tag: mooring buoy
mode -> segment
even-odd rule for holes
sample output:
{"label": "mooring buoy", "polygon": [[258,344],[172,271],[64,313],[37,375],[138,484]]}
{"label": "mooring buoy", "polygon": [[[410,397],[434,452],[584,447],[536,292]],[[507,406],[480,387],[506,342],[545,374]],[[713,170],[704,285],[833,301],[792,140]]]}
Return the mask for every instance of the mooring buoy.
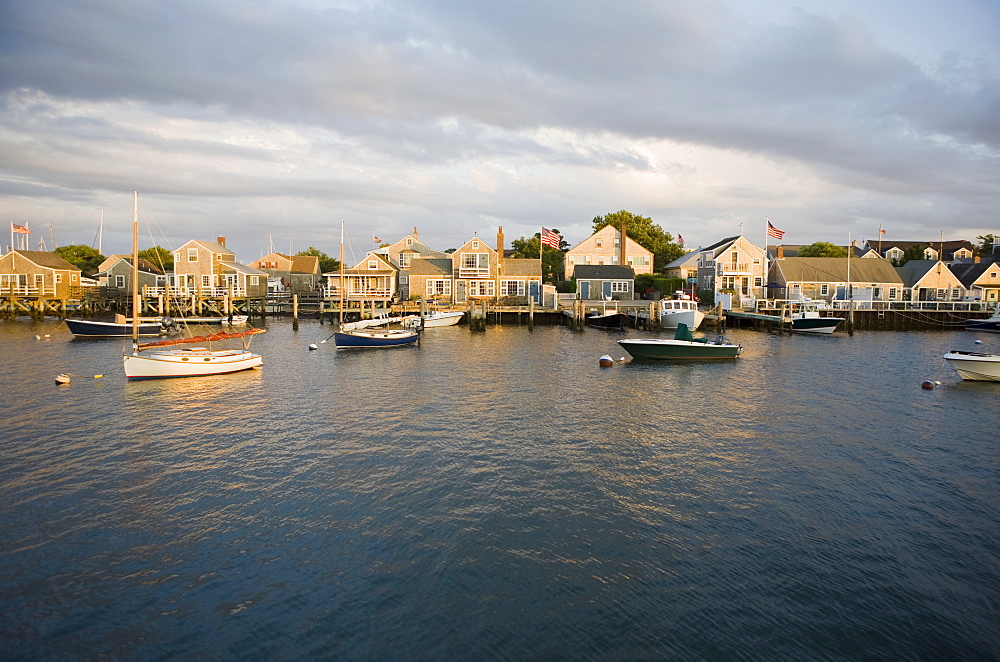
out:
{"label": "mooring buoy", "polygon": [[599,358],[599,363],[600,367],[609,367],[613,366],[614,362],[610,355],[605,355]]}
{"label": "mooring buoy", "polygon": [[924,380],[921,385],[922,389],[927,390],[932,390],[935,386],[935,382],[928,380]]}
{"label": "mooring buoy", "polygon": [[317,348],[319,347],[315,344],[310,344],[307,348],[311,351],[319,349]]}

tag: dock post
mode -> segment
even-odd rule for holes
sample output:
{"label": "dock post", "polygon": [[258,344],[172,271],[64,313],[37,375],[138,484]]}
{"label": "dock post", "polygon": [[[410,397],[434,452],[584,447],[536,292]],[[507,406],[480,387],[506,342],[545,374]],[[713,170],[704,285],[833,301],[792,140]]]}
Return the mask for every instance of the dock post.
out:
{"label": "dock post", "polygon": [[659,317],[657,308],[659,307],[658,302],[651,302],[649,305],[649,330],[658,329],[659,327]]}
{"label": "dock post", "polygon": [[528,324],[529,331],[533,331],[534,313],[534,305],[535,303],[534,298],[529,296]]}
{"label": "dock post", "polygon": [[298,293],[293,294],[293,322],[292,326],[294,332],[298,330],[298,314],[299,304]]}

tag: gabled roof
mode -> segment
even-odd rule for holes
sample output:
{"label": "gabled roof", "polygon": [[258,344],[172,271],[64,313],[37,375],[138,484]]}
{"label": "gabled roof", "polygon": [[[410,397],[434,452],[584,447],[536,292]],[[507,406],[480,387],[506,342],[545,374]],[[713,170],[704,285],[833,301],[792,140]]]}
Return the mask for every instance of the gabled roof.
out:
{"label": "gabled roof", "polygon": [[634,270],[630,267],[619,265],[576,265],[573,273],[573,277],[579,280],[634,280],[635,276]]}
{"label": "gabled roof", "polygon": [[221,262],[222,266],[231,269],[236,272],[248,275],[268,276],[268,274],[264,271],[235,262]]}
{"label": "gabled roof", "polygon": [[451,258],[426,258],[420,257],[412,260],[410,266],[409,272],[411,276],[452,276],[453,264]]}
{"label": "gabled roof", "polygon": [[773,262],[772,267],[778,270],[786,282],[805,282],[809,283],[844,282],[861,283],[865,282],[902,284],[902,279],[888,260],[878,258],[850,259],[850,279],[848,279],[848,258],[784,258]]}
{"label": "gabled roof", "polygon": [[[121,263],[126,263],[131,269],[131,256],[119,255],[115,255],[104,261],[101,265],[108,265],[104,270],[94,275],[103,275],[108,273],[114,267]],[[139,258],[137,264],[139,271],[157,275],[162,275],[166,272],[144,258]],[[112,257],[117,259],[112,261]]]}
{"label": "gabled roof", "polygon": [[319,256],[297,255],[291,257],[291,273],[314,274],[319,272]]}
{"label": "gabled roof", "polygon": [[80,268],[69,262],[57,254],[52,252],[42,251],[14,250],[13,253],[16,253],[40,267],[58,270],[81,271]]}
{"label": "gabled roof", "polygon": [[885,256],[887,251],[896,248],[904,252],[913,245],[919,245],[922,249],[931,248],[938,254],[939,258],[947,262],[954,259],[954,253],[962,248],[977,253],[976,246],[967,240],[937,241],[891,241],[883,238],[882,240],[868,240],[869,247],[877,251],[881,248],[881,255]]}
{"label": "gabled roof", "polygon": [[977,281],[981,278],[983,274],[992,269],[1000,270],[1000,263],[992,262],[968,263],[955,264],[950,267],[952,271],[966,289],[971,289]]}
{"label": "gabled roof", "polygon": [[947,265],[943,265],[940,260],[909,260],[903,266],[895,268],[902,280],[905,287],[913,287],[921,281],[936,265],[941,264],[946,269],[948,269]]}
{"label": "gabled roof", "polygon": [[213,253],[220,253],[232,255],[236,254],[225,246],[215,241],[208,241],[195,239],[187,242],[175,251],[175,253],[186,248],[193,243]]}
{"label": "gabled roof", "polygon": [[739,238],[739,236],[734,236],[722,240],[711,245],[700,249],[698,252],[704,252],[713,251],[719,248],[730,244]]}
{"label": "gabled roof", "polygon": [[677,268],[688,266],[694,266],[697,264],[697,260],[700,250],[693,250],[665,265],[664,269]]}
{"label": "gabled roof", "polygon": [[541,265],[539,260],[527,258],[509,258],[503,260],[503,276],[534,276],[541,277]]}

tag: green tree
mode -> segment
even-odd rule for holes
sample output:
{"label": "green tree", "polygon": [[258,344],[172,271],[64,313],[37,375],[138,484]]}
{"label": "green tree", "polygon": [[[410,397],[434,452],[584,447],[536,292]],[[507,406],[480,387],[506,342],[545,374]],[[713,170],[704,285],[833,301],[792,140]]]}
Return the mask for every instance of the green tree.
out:
{"label": "green tree", "polygon": [[843,247],[827,242],[817,242],[803,247],[798,251],[798,257],[831,257],[835,258],[842,257],[847,257],[847,250]]}
{"label": "green tree", "polygon": [[138,251],[138,257],[145,260],[167,272],[173,271],[174,264],[173,257],[173,253],[160,246],[154,246],[154,247]]}
{"label": "green tree", "polygon": [[898,260],[894,260],[894,266],[902,266],[911,260],[921,260],[925,259],[925,246],[922,244],[914,243],[905,250],[903,256]]}
{"label": "green tree", "polygon": [[980,255],[985,256],[993,254],[994,246],[1000,238],[992,234],[987,234],[985,235],[976,237],[981,243],[979,247]]}
{"label": "green tree", "polygon": [[329,257],[328,255],[314,247],[309,247],[307,250],[297,253],[298,256],[313,256],[319,258],[319,266],[322,273],[327,273],[339,270],[340,264],[337,259]]}
{"label": "green tree", "polygon": [[513,258],[538,259],[540,245],[543,249],[542,256],[542,278],[544,283],[554,283],[563,280],[564,264],[564,250],[568,247],[568,243],[560,237],[560,250],[547,245],[541,246],[540,232],[535,235],[529,238],[522,237],[512,240]]}
{"label": "green tree", "polygon": [[648,217],[639,216],[625,210],[620,211],[593,218],[593,228],[595,232],[610,224],[620,230],[623,220],[626,224],[626,236],[653,253],[654,259],[653,268],[654,272],[660,273],[668,263],[684,255],[685,251],[674,239],[670,233],[665,231]]}
{"label": "green tree", "polygon": [[91,276],[96,273],[99,266],[106,258],[94,248],[84,245],[69,245],[56,248],[54,252],[72,264],[80,268],[84,276]]}

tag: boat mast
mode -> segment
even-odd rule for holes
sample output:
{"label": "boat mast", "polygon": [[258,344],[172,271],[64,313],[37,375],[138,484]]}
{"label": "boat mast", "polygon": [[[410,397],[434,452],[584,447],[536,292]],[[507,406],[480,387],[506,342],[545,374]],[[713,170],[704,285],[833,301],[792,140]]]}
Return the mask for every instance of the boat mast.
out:
{"label": "boat mast", "polygon": [[131,333],[133,349],[133,354],[138,353],[138,333],[140,300],[140,296],[138,286],[138,193],[136,189],[134,194],[133,231],[132,258],[132,324]]}
{"label": "boat mast", "polygon": [[344,223],[343,219],[341,225],[340,248],[339,257],[340,265],[339,270],[340,274],[339,285],[339,320],[340,328],[343,329],[344,305],[344,290],[345,286],[344,277]]}

